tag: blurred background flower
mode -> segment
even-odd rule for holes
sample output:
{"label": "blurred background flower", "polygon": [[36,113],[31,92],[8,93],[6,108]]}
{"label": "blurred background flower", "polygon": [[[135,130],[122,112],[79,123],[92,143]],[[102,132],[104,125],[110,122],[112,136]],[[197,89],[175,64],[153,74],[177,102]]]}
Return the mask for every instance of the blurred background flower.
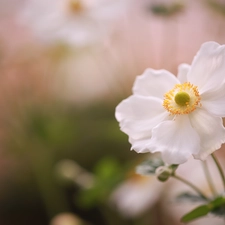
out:
{"label": "blurred background flower", "polygon": [[113,23],[125,10],[125,0],[120,1],[102,0],[52,0],[42,1],[36,0],[26,1],[24,5],[21,8],[21,22],[30,26],[34,33],[42,39],[50,43],[59,42],[67,43],[73,46],[80,47],[86,46],[98,41],[104,41],[107,31],[111,32],[111,28],[113,27]]}
{"label": "blurred background flower", "polygon": [[[113,1],[109,0],[89,1],[52,1],[0,0],[0,139],[0,224],[6,225],[75,224],[128,225],[132,224],[155,225],[180,224],[177,209],[172,209],[177,203],[166,199],[177,185],[170,182],[162,184],[153,177],[142,177],[135,175],[134,168],[145,156],[132,152],[126,136],[120,131],[114,116],[115,106],[123,99],[129,96],[134,79],[148,67],[159,69],[163,68],[177,74],[176,67],[181,63],[190,63],[194,55],[203,42],[212,40],[224,45],[225,33],[223,28],[225,24],[224,2],[217,0],[186,1],[164,0],[135,0]],[[225,156],[222,149],[217,152],[222,160]],[[183,203],[179,203],[179,209],[183,209]],[[187,212],[185,207],[181,213]],[[213,215],[210,221],[215,221]]]}

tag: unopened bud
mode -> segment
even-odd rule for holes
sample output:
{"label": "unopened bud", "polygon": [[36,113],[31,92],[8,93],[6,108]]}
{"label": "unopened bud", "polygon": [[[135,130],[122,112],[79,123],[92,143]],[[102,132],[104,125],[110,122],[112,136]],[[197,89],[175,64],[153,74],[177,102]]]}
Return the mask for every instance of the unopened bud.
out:
{"label": "unopened bud", "polygon": [[171,175],[173,171],[172,169],[166,166],[160,166],[162,167],[159,167],[156,169],[156,173],[157,177],[160,181],[165,182]]}

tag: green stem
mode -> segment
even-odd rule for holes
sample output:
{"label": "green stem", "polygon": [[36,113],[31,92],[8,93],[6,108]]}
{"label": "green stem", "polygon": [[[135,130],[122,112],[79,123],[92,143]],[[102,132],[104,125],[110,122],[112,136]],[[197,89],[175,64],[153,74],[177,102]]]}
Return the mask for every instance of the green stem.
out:
{"label": "green stem", "polygon": [[186,180],[181,177],[174,174],[171,176],[173,177],[189,186],[199,194],[203,199],[208,200],[207,196],[202,193],[200,189],[199,189],[194,185],[188,181]]}
{"label": "green stem", "polygon": [[202,163],[206,178],[208,182],[209,187],[212,193],[216,196],[217,194],[217,192],[214,185],[211,177],[209,171],[208,166],[206,162],[207,161],[203,161]]}
{"label": "green stem", "polygon": [[225,190],[225,176],[222,168],[219,162],[214,154],[212,153],[211,155],[217,167],[221,177],[223,184]]}

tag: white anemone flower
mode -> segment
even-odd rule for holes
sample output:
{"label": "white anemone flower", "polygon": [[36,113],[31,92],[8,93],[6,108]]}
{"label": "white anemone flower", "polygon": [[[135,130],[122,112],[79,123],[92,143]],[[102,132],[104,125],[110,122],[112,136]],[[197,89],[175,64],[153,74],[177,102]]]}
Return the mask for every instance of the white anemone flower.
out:
{"label": "white anemone flower", "polygon": [[179,71],[177,77],[165,70],[158,70],[148,69],[141,75],[137,77],[133,87],[133,95],[124,100],[117,106],[115,115],[120,124],[120,129],[129,136],[129,141],[132,145],[132,149],[139,153],[152,152],[161,152],[164,162],[170,164],[180,164],[186,162],[191,155],[198,159],[205,160],[207,156],[221,147],[221,144],[225,142],[225,130],[222,119],[225,115],[225,45],[220,45],[214,42],[206,42],[201,47],[194,59],[191,65],[183,64],[179,65]]}
{"label": "white anemone flower", "polygon": [[113,26],[114,20],[118,18],[123,9],[125,0],[120,1],[118,0],[114,1],[108,0],[28,0],[21,10],[20,16],[20,20],[24,24],[30,26],[36,35],[48,43],[57,42],[62,42],[79,47],[94,43],[108,33],[108,32]]}

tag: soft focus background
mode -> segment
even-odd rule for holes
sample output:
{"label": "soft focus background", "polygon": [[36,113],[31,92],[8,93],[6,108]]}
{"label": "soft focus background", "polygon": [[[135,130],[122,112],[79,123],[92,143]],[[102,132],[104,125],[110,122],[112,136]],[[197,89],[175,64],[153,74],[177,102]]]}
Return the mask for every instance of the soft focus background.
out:
{"label": "soft focus background", "polygon": [[[138,163],[148,158],[150,154],[138,154],[130,150],[127,136],[121,132],[114,116],[115,107],[123,99],[129,96],[136,76],[142,74],[145,68],[166,69],[177,75],[177,66],[181,63],[190,63],[202,43],[206,41],[216,41],[221,44],[225,44],[225,2],[220,0],[68,0],[0,0],[0,225],[171,225],[180,225],[180,217],[195,206],[191,203],[176,201],[174,195],[189,189],[177,182],[171,180],[162,184],[154,177],[146,177],[135,174],[135,168]],[[205,182],[200,161],[191,161],[179,167],[178,173],[193,181],[207,193],[209,189]],[[190,225],[225,224],[223,219],[210,215],[209,217],[193,221]],[[212,173],[219,190],[223,190],[216,171]],[[216,152],[221,162],[225,156],[224,148]]]}

